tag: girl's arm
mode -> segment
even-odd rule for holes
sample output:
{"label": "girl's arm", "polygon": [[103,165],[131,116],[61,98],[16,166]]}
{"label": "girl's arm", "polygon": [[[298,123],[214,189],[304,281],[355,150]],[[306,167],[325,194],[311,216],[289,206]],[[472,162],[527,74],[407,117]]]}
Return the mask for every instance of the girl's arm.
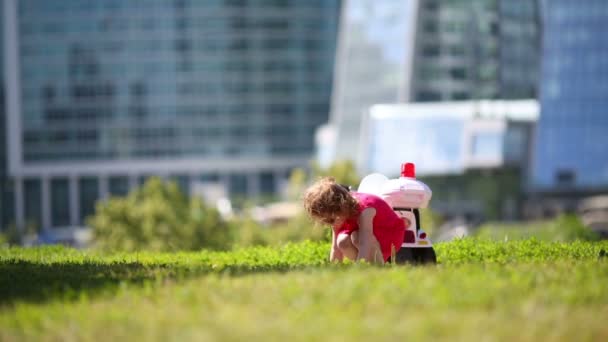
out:
{"label": "girl's arm", "polygon": [[337,240],[336,234],[333,228],[332,229],[332,241],[330,255],[330,262],[338,261],[342,261],[343,259],[343,255],[342,253],[337,246]]}
{"label": "girl's arm", "polygon": [[359,246],[357,260],[365,260],[371,263],[379,262],[383,262],[382,254],[381,254],[377,240],[373,233],[373,219],[376,213],[376,209],[371,207],[363,210],[360,215],[359,220]]}

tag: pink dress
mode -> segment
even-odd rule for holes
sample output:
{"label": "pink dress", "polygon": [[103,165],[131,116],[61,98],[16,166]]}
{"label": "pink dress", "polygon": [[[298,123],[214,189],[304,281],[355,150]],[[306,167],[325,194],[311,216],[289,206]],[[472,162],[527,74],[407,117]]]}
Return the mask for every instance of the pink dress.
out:
{"label": "pink dress", "polygon": [[358,223],[359,215],[364,209],[372,207],[376,210],[376,214],[373,219],[373,233],[379,243],[385,261],[389,260],[391,255],[391,247],[394,247],[396,253],[400,248],[404,238],[405,228],[405,223],[392,209],[383,199],[375,195],[363,193],[353,192],[351,194],[358,200],[359,206],[357,215],[347,219],[341,226],[334,226],[333,229],[336,235],[341,234],[349,234],[359,229]]}

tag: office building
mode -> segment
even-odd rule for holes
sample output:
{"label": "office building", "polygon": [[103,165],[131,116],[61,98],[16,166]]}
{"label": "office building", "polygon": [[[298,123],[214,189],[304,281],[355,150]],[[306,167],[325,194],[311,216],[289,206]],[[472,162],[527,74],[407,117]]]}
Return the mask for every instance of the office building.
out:
{"label": "office building", "polygon": [[339,0],[224,0],[202,1],[178,0],[89,0],[83,1],[3,0],[6,111],[8,140],[7,157],[9,174],[14,184],[15,220],[20,227],[31,220],[43,228],[81,226],[97,200],[125,193],[153,174],[174,179],[187,191],[199,183],[221,184],[231,196],[253,196],[276,193],[292,168],[307,166],[313,151],[315,128],[327,121],[339,9]]}
{"label": "office building", "polygon": [[[605,36],[608,26],[608,2],[600,0],[591,0],[580,3],[563,0],[542,2],[543,36],[540,93],[541,113],[538,125],[531,173],[530,190],[532,198],[531,209],[535,216],[546,216],[559,211],[575,209],[581,197],[608,192],[608,155],[604,149],[608,144],[608,116],[606,112],[608,105],[608,46]],[[546,199],[540,202],[539,197]]]}
{"label": "office building", "polygon": [[412,75],[409,99],[413,102],[418,102],[481,99],[527,99],[536,97],[538,58],[540,35],[538,28],[538,8],[535,0],[455,0],[451,1],[419,0],[413,61],[415,71]]}
{"label": "office building", "polygon": [[371,1],[351,0],[345,2],[342,10],[330,121],[319,138],[320,154],[328,161],[347,159],[356,161],[359,169],[363,171],[360,137],[361,119],[372,105],[381,103],[428,102],[495,99],[528,99],[536,97],[539,39],[538,20],[538,7],[534,0],[455,0],[447,1],[431,0]]}
{"label": "office building", "polygon": [[372,106],[363,124],[362,135],[366,147],[363,152],[364,174],[378,172],[393,177],[399,176],[401,162],[410,161],[417,163],[417,174],[421,176],[436,175],[460,174],[469,169],[487,169],[513,166],[526,168],[531,152],[531,138],[539,113],[539,106],[536,100],[491,100],[489,101],[451,101],[431,103],[386,104]]}
{"label": "office building", "polygon": [[447,219],[458,218],[470,223],[477,223],[484,220],[512,220],[521,217],[525,195],[526,174],[532,148],[532,137],[539,113],[539,106],[537,100],[489,100],[485,101],[449,101],[443,102],[378,105],[372,106],[363,125],[364,150],[363,154],[364,174],[379,172],[391,178],[398,177],[402,162],[416,162],[416,173],[434,192],[430,207]]}

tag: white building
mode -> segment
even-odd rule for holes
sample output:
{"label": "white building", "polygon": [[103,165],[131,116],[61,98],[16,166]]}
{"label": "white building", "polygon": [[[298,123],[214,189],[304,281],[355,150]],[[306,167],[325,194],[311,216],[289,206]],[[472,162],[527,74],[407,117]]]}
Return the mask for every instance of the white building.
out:
{"label": "white building", "polygon": [[416,162],[417,174],[424,175],[461,173],[470,168],[496,168],[506,165],[517,165],[527,167],[529,162],[531,141],[534,125],[538,117],[539,106],[536,100],[515,100],[511,101],[469,101],[380,105],[374,105],[364,117],[360,136],[363,148],[358,164],[363,166],[362,174],[377,172],[393,176],[399,173],[399,166],[403,161]]}

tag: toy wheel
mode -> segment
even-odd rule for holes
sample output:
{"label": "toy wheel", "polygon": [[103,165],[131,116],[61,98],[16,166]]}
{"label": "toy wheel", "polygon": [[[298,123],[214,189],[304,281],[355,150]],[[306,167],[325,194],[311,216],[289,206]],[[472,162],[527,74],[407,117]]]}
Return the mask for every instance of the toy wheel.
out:
{"label": "toy wheel", "polygon": [[402,247],[396,255],[396,264],[436,264],[436,255],[434,250],[432,247],[428,248],[412,248]]}

